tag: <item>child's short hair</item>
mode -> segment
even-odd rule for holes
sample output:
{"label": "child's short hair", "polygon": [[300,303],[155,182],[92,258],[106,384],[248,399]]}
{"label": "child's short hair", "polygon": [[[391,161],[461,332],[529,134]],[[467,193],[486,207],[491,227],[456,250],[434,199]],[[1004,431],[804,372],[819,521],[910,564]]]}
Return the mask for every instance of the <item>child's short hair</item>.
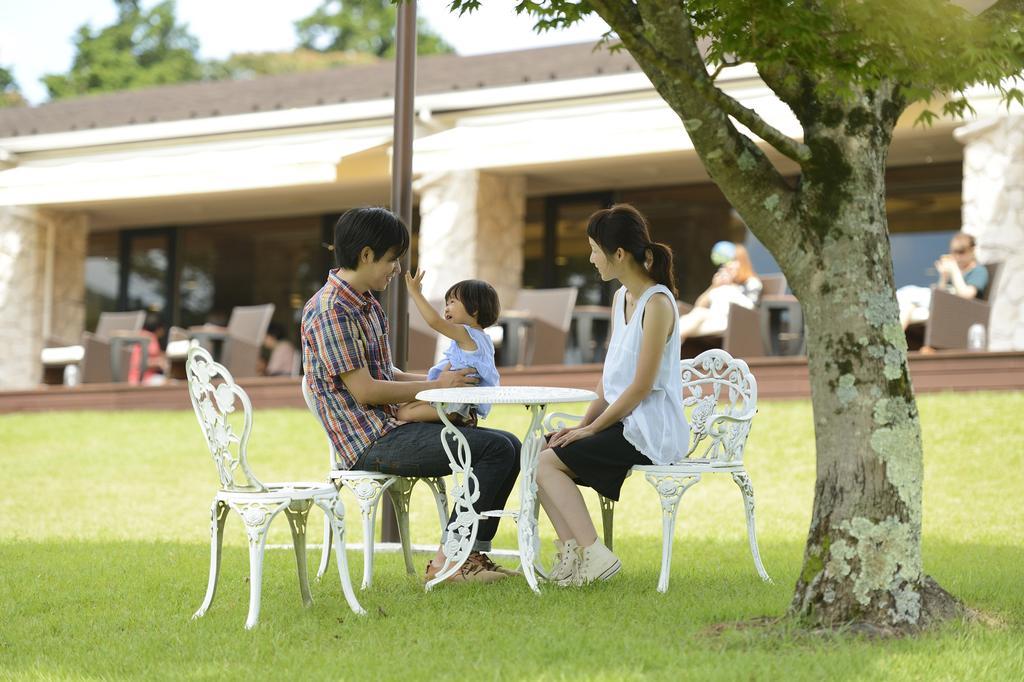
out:
{"label": "child's short hair", "polygon": [[375,261],[379,261],[390,250],[395,249],[397,257],[403,255],[410,245],[409,231],[400,218],[388,210],[380,207],[367,207],[347,210],[339,219],[334,228],[334,254],[337,267],[355,270],[358,266],[359,256],[364,247],[368,247],[372,250]]}
{"label": "child's short hair", "polygon": [[474,316],[481,327],[488,327],[496,323],[500,310],[500,302],[496,291],[491,285],[484,281],[471,279],[458,282],[450,287],[444,298],[446,302],[453,297],[461,302],[469,314]]}

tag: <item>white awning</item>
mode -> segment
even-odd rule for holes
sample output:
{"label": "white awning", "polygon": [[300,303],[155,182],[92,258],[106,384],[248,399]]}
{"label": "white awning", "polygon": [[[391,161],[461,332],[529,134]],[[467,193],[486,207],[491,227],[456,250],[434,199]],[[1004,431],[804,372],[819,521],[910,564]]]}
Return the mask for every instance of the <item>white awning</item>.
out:
{"label": "white awning", "polygon": [[[544,108],[504,114],[468,116],[459,119],[453,128],[416,140],[414,151],[414,172],[418,174],[435,173],[455,169],[511,168],[515,167],[690,151],[693,146],[677,114],[655,95],[623,99],[619,101]],[[744,102],[784,132],[798,138],[802,136],[801,127],[789,108],[763,87],[738,94]]]}
{"label": "white awning", "polygon": [[89,150],[53,156],[45,154],[20,155],[17,166],[0,172],[0,205],[53,205],[99,201],[125,200],[329,184],[336,183],[342,170],[339,165],[345,157],[390,144],[392,131],[388,125],[347,130],[202,141],[191,140],[174,144],[125,146],[112,150]]}

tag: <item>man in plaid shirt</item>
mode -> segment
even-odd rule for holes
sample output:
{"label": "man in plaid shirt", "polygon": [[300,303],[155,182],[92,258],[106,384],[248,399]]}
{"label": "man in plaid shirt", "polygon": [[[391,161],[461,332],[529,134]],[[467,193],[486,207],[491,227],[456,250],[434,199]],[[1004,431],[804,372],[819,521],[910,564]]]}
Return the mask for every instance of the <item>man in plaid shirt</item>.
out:
{"label": "man in plaid shirt", "polygon": [[[331,271],[324,286],[305,304],[301,327],[303,367],[321,419],[344,468],[415,477],[443,476],[452,473],[441,443],[441,423],[404,423],[396,419],[397,404],[413,400],[418,391],[476,384],[472,368],[443,372],[436,381],[428,381],[426,376],[401,372],[392,366],[386,315],[370,291],[384,291],[392,279],[401,272],[400,260],[410,243],[409,231],[399,218],[383,208],[363,208],[347,211],[334,227],[334,251],[337,268]],[[473,451],[473,470],[479,485],[478,509],[503,509],[518,475],[520,441],[508,432],[467,426],[460,429]],[[487,555],[500,518],[488,518],[480,521],[476,545],[461,570],[447,580],[455,582],[494,582],[514,573],[495,564]],[[426,579],[432,578],[443,565],[445,558],[441,548],[427,566]]]}

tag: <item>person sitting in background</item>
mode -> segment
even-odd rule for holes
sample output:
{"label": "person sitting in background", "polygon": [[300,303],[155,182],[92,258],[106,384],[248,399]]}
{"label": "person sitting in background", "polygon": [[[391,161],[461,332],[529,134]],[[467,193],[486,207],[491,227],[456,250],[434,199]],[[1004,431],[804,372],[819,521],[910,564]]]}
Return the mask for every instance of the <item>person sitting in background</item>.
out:
{"label": "person sitting in background", "polygon": [[162,317],[159,312],[151,311],[147,313],[140,335],[148,336],[146,368],[141,368],[141,348],[137,345],[132,346],[129,364],[128,377],[128,382],[132,384],[155,385],[165,382],[166,360],[162,345],[166,330]]}
{"label": "person sitting in background", "polygon": [[754,270],[745,246],[730,242],[717,242],[712,250],[712,261],[720,266],[712,278],[711,285],[697,298],[692,309],[680,317],[680,335],[682,341],[690,337],[724,333],[728,324],[729,305],[734,303],[748,309],[754,308],[758,303],[763,285]]}
{"label": "person sitting in background", "polygon": [[264,338],[263,348],[270,352],[263,373],[267,376],[291,376],[296,366],[298,356],[296,348],[287,338],[284,327],[280,323],[271,322]]}
{"label": "person sitting in background", "polygon": [[[957,232],[950,241],[950,253],[943,255],[933,264],[940,277],[937,286],[963,298],[970,299],[983,297],[989,283],[989,276],[987,268],[977,262],[975,254],[975,237],[963,232]],[[905,331],[912,322],[922,322],[928,319],[931,302],[931,287],[903,286],[896,292],[901,324]]]}

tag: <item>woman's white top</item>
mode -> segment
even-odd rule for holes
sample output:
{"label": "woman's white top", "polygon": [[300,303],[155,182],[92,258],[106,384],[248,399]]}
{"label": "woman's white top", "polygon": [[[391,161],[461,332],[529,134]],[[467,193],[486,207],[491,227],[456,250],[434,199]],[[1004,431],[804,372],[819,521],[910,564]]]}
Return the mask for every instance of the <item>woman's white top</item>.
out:
{"label": "woman's white top", "polygon": [[[651,391],[623,421],[625,439],[655,464],[668,464],[682,460],[689,447],[689,430],[682,404],[682,384],[680,364],[680,343],[678,318],[663,348],[657,374]],[[610,405],[621,395],[632,382],[636,373],[643,331],[642,324],[644,308],[652,296],[658,294],[666,295],[674,307],[675,301],[671,291],[663,285],[654,285],[646,290],[637,302],[629,321],[625,320],[626,287],[622,287],[616,294],[613,304],[614,326],[604,365],[602,386],[606,402]]]}

